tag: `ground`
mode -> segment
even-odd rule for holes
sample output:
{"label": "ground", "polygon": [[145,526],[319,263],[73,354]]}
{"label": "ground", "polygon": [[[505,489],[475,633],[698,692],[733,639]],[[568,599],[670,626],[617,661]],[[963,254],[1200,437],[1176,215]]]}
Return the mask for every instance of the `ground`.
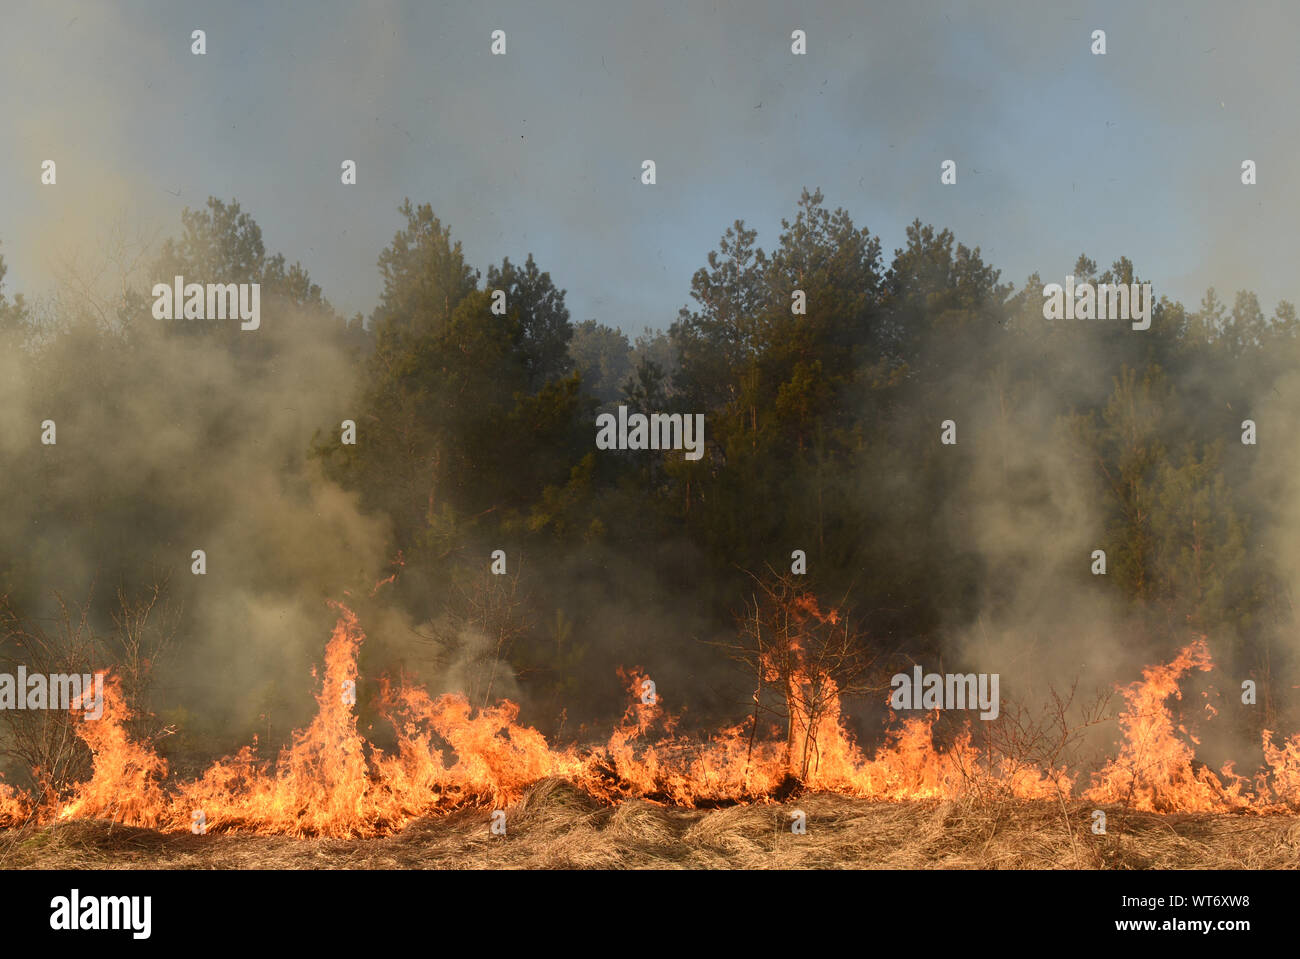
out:
{"label": "ground", "polygon": [[[1107,806],[1107,835],[1094,835],[1089,828],[1093,805],[1014,801],[970,805],[945,801],[879,802],[832,795],[805,795],[784,804],[735,806],[708,810],[668,808],[641,800],[604,806],[563,781],[547,780],[533,786],[519,802],[506,808],[507,835],[491,835],[488,809],[469,809],[417,820],[393,835],[372,839],[298,839],[280,836],[167,834],[100,821],[84,821],[0,832],[0,868],[173,868],[184,869],[313,868],[596,868],[983,868],[1154,869],[1209,868],[1275,869],[1300,867],[1300,815],[1198,814],[1157,815]],[[791,834],[789,813],[798,808],[806,813],[807,833]]]}

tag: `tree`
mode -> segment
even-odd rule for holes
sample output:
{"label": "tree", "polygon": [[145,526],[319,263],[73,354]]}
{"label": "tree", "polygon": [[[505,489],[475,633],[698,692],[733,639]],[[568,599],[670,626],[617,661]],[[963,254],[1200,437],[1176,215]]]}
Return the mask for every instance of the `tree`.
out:
{"label": "tree", "polygon": [[[267,257],[261,229],[249,214],[242,211],[237,199],[228,203],[209,196],[205,209],[193,210],[187,207],[182,213],[183,231],[179,239],[169,238],[164,243],[152,271],[160,282],[168,282],[176,275],[184,276],[187,282],[260,283],[263,297],[279,296],[298,306],[328,308],[319,288],[297,261],[287,268],[283,253]],[[193,325],[178,329],[195,329]]]}
{"label": "tree", "polygon": [[504,258],[501,268],[489,267],[487,279],[487,289],[505,291],[508,310],[514,313],[516,321],[516,349],[526,372],[528,390],[535,392],[548,382],[568,374],[572,368],[568,347],[573,334],[568,311],[564,304],[565,291],[556,289],[548,273],[540,272],[530,252],[522,270]]}
{"label": "tree", "polygon": [[574,326],[569,348],[571,361],[581,376],[584,389],[603,404],[619,400],[622,389],[631,371],[631,349],[626,334],[590,318]]}
{"label": "tree", "polygon": [[13,301],[9,301],[4,293],[4,281],[8,268],[4,261],[3,255],[0,255],[0,345],[7,349],[16,349],[27,332],[29,313],[22,294],[16,295]]}
{"label": "tree", "polygon": [[[568,373],[571,329],[562,294],[530,256],[522,269],[507,261],[488,272],[488,289],[477,289],[478,272],[465,263],[461,246],[426,204],[415,208],[408,200],[400,210],[407,223],[378,259],[385,286],[370,322],[376,338],[358,401],[358,425],[368,433],[365,452],[332,438],[316,447],[334,477],[362,492],[364,504],[393,518],[397,546],[408,556],[408,580],[434,575],[439,563],[468,545],[465,536],[473,530],[527,530],[529,512],[548,485],[562,483],[585,450],[578,427],[590,404],[581,396],[579,375]],[[506,312],[494,310],[493,288],[506,291]]]}

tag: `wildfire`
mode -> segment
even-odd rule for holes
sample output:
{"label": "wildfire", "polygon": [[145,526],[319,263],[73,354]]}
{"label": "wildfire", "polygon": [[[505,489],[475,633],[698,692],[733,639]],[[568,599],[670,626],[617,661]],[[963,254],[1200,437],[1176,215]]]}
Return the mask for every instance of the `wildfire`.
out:
{"label": "wildfire", "polygon": [[[358,651],[365,638],[353,611],[337,603],[338,619],[327,647],[314,721],[295,733],[274,761],[257,757],[257,742],[213,763],[198,779],[169,783],[167,762],[127,734],[129,714],[116,676],[106,682],[103,717],[75,727],[93,756],[93,774],[66,799],[41,802],[0,783],[0,826],[14,826],[34,816],[39,821],[98,818],[169,831],[187,830],[200,820],[205,831],[234,831],[301,836],[374,836],[394,831],[412,819],[470,804],[507,805],[542,778],[562,776],[606,801],[637,797],[685,806],[773,800],[792,787],[884,800],[956,798],[990,787],[1018,799],[1068,798],[1077,778],[1063,769],[1043,769],[989,756],[973,744],[969,727],[943,749],[934,742],[935,715],[891,724],[883,744],[870,756],[862,751],[841,715],[840,694],[833,680],[801,662],[797,644],[782,651],[799,663],[781,679],[790,711],[786,730],[761,730],[757,712],[746,722],[719,731],[704,741],[678,736],[674,721],[640,669],[623,673],[632,701],[608,741],[599,747],[552,747],[539,731],[517,723],[519,707],[509,701],[477,710],[459,693],[434,697],[408,682],[381,682],[378,710],[392,724],[398,748],[387,754],[358,733],[355,705]],[[1187,645],[1170,663],[1148,667],[1140,680],[1122,689],[1121,748],[1080,795],[1089,802],[1125,804],[1149,811],[1269,811],[1300,806],[1300,734],[1276,746],[1269,731],[1262,734],[1266,767],[1251,783],[1226,766],[1218,775],[1195,761],[1189,736],[1174,724],[1167,702],[1182,697],[1178,682],[1191,671],[1212,668],[1204,638]],[[837,612],[821,613],[812,597],[801,597],[793,613],[835,625]],[[774,662],[764,661],[768,681],[777,680]]]}
{"label": "wildfire", "polygon": [[1222,780],[1206,767],[1194,768],[1192,746],[1176,735],[1171,714],[1164,704],[1171,696],[1180,700],[1179,679],[1192,669],[1207,671],[1213,667],[1204,637],[1192,642],[1169,664],[1145,668],[1142,679],[1122,690],[1128,708],[1119,716],[1119,725],[1125,736],[1119,755],[1107,763],[1083,798],[1101,803],[1123,802],[1146,811],[1218,811],[1249,806],[1252,802],[1241,794],[1244,781],[1225,766]]}
{"label": "wildfire", "polygon": [[19,825],[28,818],[29,806],[24,796],[18,793],[9,784],[0,783],[0,828],[6,828]]}

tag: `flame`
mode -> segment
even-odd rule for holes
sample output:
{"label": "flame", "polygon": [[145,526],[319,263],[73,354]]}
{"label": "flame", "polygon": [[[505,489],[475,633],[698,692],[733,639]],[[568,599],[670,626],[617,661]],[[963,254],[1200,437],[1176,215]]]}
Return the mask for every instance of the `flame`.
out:
{"label": "flame", "polygon": [[816,618],[819,622],[834,625],[839,623],[839,612],[833,609],[824,614],[821,612],[815,597],[810,593],[804,593],[794,598],[792,602],[793,610],[797,615],[801,613]]}
{"label": "flame", "polygon": [[[273,762],[257,757],[257,742],[213,763],[197,780],[167,783],[168,766],[149,745],[132,740],[119,677],[108,676],[102,718],[77,722],[76,731],[93,755],[93,774],[65,800],[40,803],[0,782],[0,826],[14,826],[34,816],[40,821],[96,818],[171,831],[188,830],[201,812],[205,830],[300,836],[364,837],[387,834],[418,817],[469,805],[507,805],[542,778],[562,776],[606,802],[634,797],[688,807],[707,803],[771,801],[800,788],[882,800],[949,799],[992,791],[1020,799],[1068,798],[1077,777],[1064,769],[1045,769],[987,755],[974,745],[969,724],[942,749],[935,742],[936,713],[892,723],[874,754],[864,754],[841,714],[840,693],[832,679],[808,665],[796,642],[781,652],[794,663],[782,685],[790,708],[786,730],[760,727],[758,713],[701,741],[677,734],[677,719],[658,698],[643,702],[648,677],[642,669],[620,671],[631,697],[623,718],[602,746],[553,748],[539,731],[518,723],[519,706],[509,701],[476,710],[460,693],[435,697],[405,681],[379,683],[378,711],[393,727],[397,749],[387,754],[359,734],[354,703],[358,653],[365,637],[352,610],[334,603],[339,616],[326,648],[315,719],[295,734]],[[1263,732],[1264,768],[1251,783],[1226,765],[1218,775],[1195,761],[1191,736],[1175,723],[1167,703],[1182,696],[1178,682],[1191,671],[1212,668],[1204,637],[1189,644],[1170,663],[1146,667],[1140,680],[1121,690],[1126,705],[1118,720],[1123,743],[1079,798],[1155,812],[1300,809],[1300,734],[1275,747],[1272,731]],[[837,624],[837,612],[821,613],[812,597],[799,597],[792,613]],[[760,664],[774,682],[777,664],[767,659]]]}
{"label": "flame", "polygon": [[382,586],[394,583],[400,570],[405,565],[402,551],[398,549],[397,556],[390,564],[393,568],[393,572],[388,576],[376,582],[369,595],[373,598],[378,592]]}
{"label": "flame", "polygon": [[30,804],[24,795],[6,783],[0,783],[0,828],[8,828],[20,825],[28,819],[31,811]]}
{"label": "flame", "polygon": [[[1122,690],[1127,707],[1119,716],[1119,727],[1126,737],[1118,755],[1099,772],[1083,798],[1100,803],[1126,803],[1140,810],[1160,812],[1179,811],[1218,811],[1249,806],[1251,801],[1240,793],[1245,782],[1226,765],[1221,778],[1205,767],[1193,766],[1194,752],[1187,742],[1176,735],[1172,716],[1165,702],[1171,697],[1181,699],[1179,680],[1191,670],[1209,671],[1212,667],[1206,640],[1202,636],[1183,649],[1171,663],[1144,668],[1143,678]],[[1197,741],[1181,726],[1176,730],[1192,742]]]}
{"label": "flame", "polygon": [[58,819],[99,818],[140,826],[157,827],[163,824],[166,805],[162,784],[167,772],[167,764],[150,749],[131,740],[124,724],[133,717],[124,700],[120,677],[110,674],[105,679],[103,710],[100,718],[93,721],[83,719],[76,727],[77,734],[89,748],[94,762],[91,779],[77,787],[74,798],[59,809]]}

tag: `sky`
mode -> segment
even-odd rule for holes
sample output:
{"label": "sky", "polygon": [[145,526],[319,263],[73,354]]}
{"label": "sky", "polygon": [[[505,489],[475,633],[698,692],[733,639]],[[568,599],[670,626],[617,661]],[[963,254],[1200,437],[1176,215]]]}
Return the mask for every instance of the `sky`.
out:
{"label": "sky", "polygon": [[[690,279],[729,224],[742,218],[769,250],[806,186],[880,237],[888,261],[913,218],[950,230],[1019,288],[1032,272],[1059,283],[1082,252],[1104,267],[1125,254],[1161,294],[1194,306],[1207,288],[1255,290],[1268,314],[1280,299],[1300,299],[1295,255],[1299,5],[1293,3],[809,2],[287,2],[283,3],[5,2],[0,54],[0,251],[10,268],[5,292],[38,297],[51,291],[68,265],[99,263],[122,237],[134,249],[180,233],[180,212],[215,197],[237,201],[260,224],[268,250],[302,262],[340,312],[370,314],[382,288],[376,259],[400,228],[402,199],[429,203],[477,269],[532,253],[566,295],[574,322],[593,318],[631,333],[666,327],[689,300]],[[40,185],[41,162],[57,161],[57,186]],[[340,184],[340,163],[358,162],[357,185]],[[191,54],[192,30],[206,30],[207,55]],[[1258,184],[1241,185],[1243,159],[1256,161]],[[807,32],[807,55],[790,53],[794,29]],[[506,55],[490,54],[491,32],[506,31]],[[940,184],[940,164],[956,161],[957,184]],[[656,161],[657,184],[640,183],[645,159]],[[1090,52],[1096,29],[1106,31],[1106,55]]]}

